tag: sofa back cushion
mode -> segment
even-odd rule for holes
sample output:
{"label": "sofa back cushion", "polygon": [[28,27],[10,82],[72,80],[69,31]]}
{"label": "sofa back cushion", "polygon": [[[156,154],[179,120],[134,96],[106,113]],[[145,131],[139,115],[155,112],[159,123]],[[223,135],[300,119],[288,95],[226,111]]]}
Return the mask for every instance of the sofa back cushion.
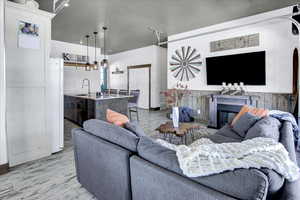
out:
{"label": "sofa back cushion", "polygon": [[115,125],[99,120],[95,119],[90,119],[92,120],[85,121],[83,125],[84,131],[88,132],[105,140],[120,146],[134,152],[138,151],[137,150],[137,145],[139,138],[133,133],[125,129]]}
{"label": "sofa back cushion", "polygon": [[124,125],[124,128],[133,133],[137,136],[139,137],[146,136],[145,132],[144,131],[138,123],[137,121],[131,121],[133,122],[129,122]]}
{"label": "sofa back cushion", "polygon": [[181,174],[182,172],[179,166],[178,160],[176,154],[176,152],[161,145],[149,137],[145,136],[140,138],[137,149],[138,153],[139,156],[144,159],[152,163],[164,168]]}
{"label": "sofa back cushion", "polygon": [[231,138],[242,141],[245,138],[243,138],[238,134],[234,131],[233,131],[231,126],[228,124],[226,124],[226,125],[217,131],[216,134],[213,135],[220,135]]}
{"label": "sofa back cushion", "polygon": [[281,125],[280,121],[272,117],[265,117],[259,121],[252,127],[249,129],[246,135],[245,139],[252,139],[258,137],[263,137],[272,138],[276,141],[279,141],[280,135],[280,129]]}
{"label": "sofa back cushion", "polygon": [[245,137],[248,130],[261,118],[251,113],[247,112],[246,112],[234,123],[232,129],[240,136],[244,138]]}

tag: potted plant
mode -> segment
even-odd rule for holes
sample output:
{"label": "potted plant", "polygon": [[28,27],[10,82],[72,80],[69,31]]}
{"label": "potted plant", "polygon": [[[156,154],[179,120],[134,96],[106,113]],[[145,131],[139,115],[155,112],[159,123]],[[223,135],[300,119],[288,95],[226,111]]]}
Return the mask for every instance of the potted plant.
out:
{"label": "potted plant", "polygon": [[180,84],[182,83],[177,83],[175,87],[172,89],[167,90],[162,92],[166,99],[166,103],[168,107],[172,107],[172,116],[173,126],[176,128],[180,127],[179,126],[179,108],[182,104],[182,101],[183,97],[191,93],[190,92],[188,89],[188,85]]}

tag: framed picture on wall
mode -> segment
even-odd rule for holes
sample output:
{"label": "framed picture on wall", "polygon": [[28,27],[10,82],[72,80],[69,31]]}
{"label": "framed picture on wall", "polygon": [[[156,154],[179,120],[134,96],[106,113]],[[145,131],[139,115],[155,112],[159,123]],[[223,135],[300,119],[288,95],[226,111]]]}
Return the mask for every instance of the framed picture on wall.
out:
{"label": "framed picture on wall", "polygon": [[39,27],[37,24],[29,23],[30,22],[19,21],[18,32],[18,46],[19,48],[34,49],[40,49],[40,42]]}

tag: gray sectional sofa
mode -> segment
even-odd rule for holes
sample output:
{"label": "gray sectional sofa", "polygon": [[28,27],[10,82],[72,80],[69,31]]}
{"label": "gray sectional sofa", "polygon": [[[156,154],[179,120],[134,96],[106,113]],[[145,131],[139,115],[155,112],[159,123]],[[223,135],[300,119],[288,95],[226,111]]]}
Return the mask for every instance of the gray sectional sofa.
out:
{"label": "gray sectional sofa", "polygon": [[[90,120],[85,122],[82,129],[76,129],[72,130],[75,155],[75,161],[78,181],[90,192],[100,200],[202,200],[221,200],[244,199],[263,200],[267,199],[282,200],[300,200],[299,181],[289,183],[273,170],[264,169],[260,170],[254,169],[240,169],[206,177],[193,178],[189,178],[183,175],[178,163],[175,152],[160,145],[142,133],[138,126],[131,126],[127,129],[121,128],[99,120]],[[280,142],[286,147],[292,160],[296,162],[295,150],[293,136],[292,127],[289,122],[284,122],[281,126]],[[226,142],[237,142],[242,140],[229,126],[225,126],[214,135],[209,138],[217,143]]]}

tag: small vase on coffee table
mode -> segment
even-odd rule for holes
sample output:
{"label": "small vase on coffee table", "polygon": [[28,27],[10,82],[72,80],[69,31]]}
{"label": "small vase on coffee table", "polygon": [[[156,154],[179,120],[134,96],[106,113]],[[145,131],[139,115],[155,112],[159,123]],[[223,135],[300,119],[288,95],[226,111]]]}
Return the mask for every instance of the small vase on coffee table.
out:
{"label": "small vase on coffee table", "polygon": [[178,128],[179,126],[179,108],[177,107],[173,107],[172,110],[172,119],[174,128]]}

